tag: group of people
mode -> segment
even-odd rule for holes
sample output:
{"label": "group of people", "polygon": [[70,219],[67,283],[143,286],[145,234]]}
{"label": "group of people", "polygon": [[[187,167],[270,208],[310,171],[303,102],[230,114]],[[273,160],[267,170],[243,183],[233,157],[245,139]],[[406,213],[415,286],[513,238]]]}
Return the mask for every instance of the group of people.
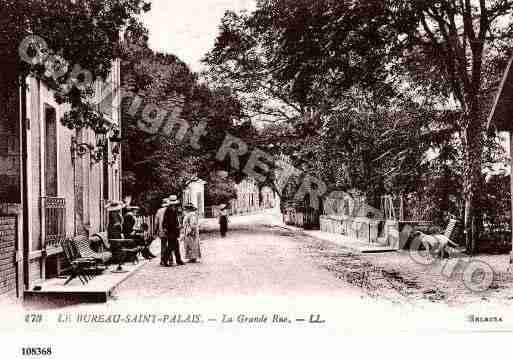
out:
{"label": "group of people", "polygon": [[139,228],[135,229],[136,221],[135,215],[139,207],[126,205],[124,202],[113,202],[108,205],[109,221],[107,232],[109,238],[120,238],[127,239],[127,243],[125,245],[129,247],[137,247],[142,248],[140,252],[145,259],[152,259],[156,257],[150,250],[149,248],[153,238],[148,234],[148,227],[145,223]]}
{"label": "group of people", "polygon": [[155,221],[155,236],[160,238],[161,242],[161,265],[168,267],[173,265],[175,260],[177,265],[183,265],[185,264],[181,256],[179,239],[183,231],[183,237],[185,254],[185,259],[192,263],[197,262],[201,257],[199,230],[199,221],[196,207],[192,204],[188,203],[183,206],[183,211],[180,211],[180,202],[175,194],[163,199],[160,209],[156,212]]}
{"label": "group of people", "polygon": [[[184,265],[180,248],[180,238],[183,238],[185,259],[192,263],[197,262],[201,257],[199,229],[199,221],[197,209],[192,203],[187,203],[181,208],[177,195],[172,195],[162,200],[161,206],[157,211],[155,217],[154,233],[149,233],[147,224],[143,224],[140,229],[135,229],[136,221],[135,213],[138,207],[127,206],[121,202],[110,204],[108,208],[109,215],[108,238],[117,238],[131,239],[134,246],[142,247],[141,253],[144,258],[151,259],[156,257],[149,249],[150,245],[155,238],[159,238],[161,242],[161,260],[160,265],[168,267],[174,265]],[[225,237],[228,229],[228,213],[226,205],[220,205],[219,221],[221,237]]]}

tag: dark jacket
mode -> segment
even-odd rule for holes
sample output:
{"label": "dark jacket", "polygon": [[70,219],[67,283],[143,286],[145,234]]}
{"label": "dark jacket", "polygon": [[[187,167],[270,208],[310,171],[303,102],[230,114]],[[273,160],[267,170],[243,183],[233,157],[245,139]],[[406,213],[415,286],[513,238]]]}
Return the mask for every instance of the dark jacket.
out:
{"label": "dark jacket", "polygon": [[180,215],[177,209],[171,206],[166,209],[164,217],[164,221],[163,226],[167,232],[168,238],[178,238],[180,233],[180,226],[181,222],[180,219]]}
{"label": "dark jacket", "polygon": [[112,238],[119,239],[124,238],[123,234],[122,233],[122,224],[119,222],[115,223],[108,226],[108,238]]}

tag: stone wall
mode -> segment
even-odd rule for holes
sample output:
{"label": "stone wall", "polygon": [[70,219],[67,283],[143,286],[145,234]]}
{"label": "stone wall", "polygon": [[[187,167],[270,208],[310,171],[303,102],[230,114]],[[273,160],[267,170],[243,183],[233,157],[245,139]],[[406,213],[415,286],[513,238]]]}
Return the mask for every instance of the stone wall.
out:
{"label": "stone wall", "polygon": [[16,289],[16,273],[15,258],[16,246],[17,228],[16,217],[12,216],[0,216],[0,295]]}

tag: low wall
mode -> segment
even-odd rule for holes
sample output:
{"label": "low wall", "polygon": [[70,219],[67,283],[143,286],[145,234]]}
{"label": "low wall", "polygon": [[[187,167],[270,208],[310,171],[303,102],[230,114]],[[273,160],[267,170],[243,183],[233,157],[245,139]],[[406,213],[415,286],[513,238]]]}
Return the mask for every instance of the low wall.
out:
{"label": "low wall", "polygon": [[[226,213],[227,211],[228,216],[238,216],[251,215],[261,213],[271,208],[263,207],[239,208],[235,208],[228,207]],[[203,218],[215,218],[219,217],[220,213],[219,207],[215,206],[209,206],[205,208],[205,212]]]}
{"label": "low wall", "polygon": [[334,216],[333,216],[320,216],[320,227],[321,231],[343,235],[352,240],[358,240],[371,243],[377,241],[378,236],[379,220],[370,219],[365,217]]}
{"label": "low wall", "polygon": [[302,212],[286,211],[283,215],[285,224],[303,228],[304,226],[304,222],[305,218],[304,217],[304,213]]}

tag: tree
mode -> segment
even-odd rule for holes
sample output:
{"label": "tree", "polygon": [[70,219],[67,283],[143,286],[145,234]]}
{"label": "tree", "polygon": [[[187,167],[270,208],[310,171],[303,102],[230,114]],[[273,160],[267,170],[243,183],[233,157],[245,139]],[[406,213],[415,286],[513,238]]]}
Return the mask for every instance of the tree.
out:
{"label": "tree", "polygon": [[[92,81],[83,88],[76,84],[83,79],[77,79],[74,71],[77,65],[91,73],[92,79],[99,78],[105,79],[110,70],[112,60],[119,55],[119,33],[123,28],[136,32],[144,32],[144,28],[137,19],[137,15],[150,9],[149,3],[142,0],[96,0],[74,1],[46,0],[5,0],[0,3],[2,18],[0,25],[0,58],[5,59],[1,71],[7,74],[16,74],[23,77],[30,73],[44,81],[48,86],[56,91],[56,98],[59,103],[69,103],[72,108],[61,121],[70,128],[90,127],[96,129],[102,125],[103,117],[88,102],[92,93]],[[35,35],[43,39],[47,43],[49,51],[53,51],[44,62],[30,65],[22,61],[18,53],[18,48],[27,35]],[[16,88],[15,79],[1,88]],[[31,45],[27,51],[33,54],[38,50]]]}
{"label": "tree", "polygon": [[[211,88],[205,83],[198,80],[198,76],[189,69],[187,65],[174,55],[155,52],[148,48],[147,39],[127,32],[122,63],[122,86],[125,92],[137,93],[143,102],[133,110],[134,98],[125,98],[122,107],[124,149],[123,153],[124,173],[124,190],[150,211],[158,207],[161,198],[172,193],[181,193],[193,180],[209,178],[212,172],[226,168],[227,164],[216,161],[216,154],[228,132],[239,132],[245,128],[240,124],[240,105],[226,88]],[[170,120],[171,114],[183,124],[183,134],[181,125],[173,127],[169,133],[159,129],[149,132],[141,125],[155,117],[159,111],[163,113],[168,112],[164,120]],[[192,144],[190,140],[195,126],[206,129],[197,144]],[[150,115],[144,113],[145,106],[154,106]]]}
{"label": "tree", "polygon": [[237,196],[235,185],[235,181],[229,177],[227,172],[219,171],[211,174],[207,181],[206,202],[208,206],[221,205],[219,204],[228,203]]}
{"label": "tree", "polygon": [[[480,195],[483,182],[483,154],[486,147],[483,97],[504,67],[504,59],[508,57],[513,33],[513,1],[458,0],[416,1],[404,0],[380,2],[362,0],[353,2],[272,0],[265,0],[257,2],[257,10],[250,15],[227,13],[221,25],[221,34],[206,61],[210,66],[210,75],[233,85],[243,101],[247,110],[267,120],[271,117],[289,123],[294,128],[303,126],[312,133],[321,129],[344,101],[344,93],[356,86],[371,94],[387,86],[392,90],[387,96],[397,99],[407,86],[413,103],[421,104],[418,98],[427,98],[431,103],[423,114],[428,114],[434,107],[460,115],[451,116],[451,124],[440,129],[436,122],[426,125],[419,122],[420,127],[414,127],[414,138],[424,139],[426,144],[441,137],[448,141],[448,131],[458,134],[462,150],[465,203],[464,219],[467,236],[467,250],[472,253],[481,230]],[[409,147],[396,151],[400,146],[393,145],[394,152],[384,148],[382,153],[392,161],[408,164],[413,169],[421,155],[414,143],[407,141]],[[317,154],[318,144],[313,136],[301,142],[305,158]],[[390,106],[392,116],[402,111],[410,112],[410,106],[396,108]],[[402,173],[396,182],[408,179],[407,173]],[[365,153],[361,153],[363,162],[369,163]],[[420,112],[413,106],[413,115]],[[355,153],[348,149],[344,154]]]}
{"label": "tree", "polygon": [[318,111],[336,107],[338,100],[344,92],[356,84],[367,86],[381,82],[386,78],[385,66],[397,40],[395,32],[396,28],[405,26],[394,22],[401,17],[391,17],[393,12],[377,2],[352,2],[350,6],[344,2],[336,2],[327,0],[315,1],[266,0],[258,2],[256,11],[252,14],[227,12],[222,21],[220,34],[212,51],[206,56],[205,61],[209,66],[209,74],[214,80],[230,85],[243,100],[248,116],[270,121],[288,121],[303,117],[313,110]]}
{"label": "tree", "polygon": [[501,59],[508,53],[502,50],[506,47],[510,47],[513,33],[513,1],[503,1],[443,0],[434,2],[418,1],[409,1],[401,4],[407,12],[411,13],[418,24],[417,29],[404,40],[407,46],[401,62],[409,70],[411,81],[428,86],[453,97],[457,103],[462,114],[457,124],[463,148],[464,172],[463,192],[465,196],[465,223],[467,250],[473,254],[476,242],[482,229],[481,196],[483,185],[483,151],[485,139],[485,118],[482,98],[484,91],[490,88],[500,69]]}
{"label": "tree", "polygon": [[[343,2],[323,1],[268,1],[258,1],[256,12],[251,14],[227,12],[222,21],[220,34],[212,51],[206,56],[205,61],[209,66],[208,75],[217,81],[232,87],[244,106],[245,114],[248,118],[271,123],[258,140],[250,143],[263,147],[275,155],[283,154],[291,164],[304,172],[342,186],[349,186],[348,179],[359,181],[344,170],[360,168],[350,164],[356,149],[350,146],[351,136],[356,134],[356,126],[350,127],[360,119],[351,102],[351,90],[357,87],[363,88],[384,103],[390,99],[394,92],[387,79],[387,66],[396,46],[400,41],[396,38],[395,29],[409,24],[400,24],[395,20],[403,21],[401,17],[392,17],[393,11],[375,2],[357,2],[349,5]],[[272,178],[267,181],[282,197],[283,184],[278,184]],[[296,188],[301,182],[301,178],[294,178]],[[341,137],[349,141],[340,147]],[[356,117],[343,116],[348,111]],[[316,161],[321,154],[323,161]],[[332,145],[339,146],[338,152]],[[349,148],[350,152],[340,153]]]}

